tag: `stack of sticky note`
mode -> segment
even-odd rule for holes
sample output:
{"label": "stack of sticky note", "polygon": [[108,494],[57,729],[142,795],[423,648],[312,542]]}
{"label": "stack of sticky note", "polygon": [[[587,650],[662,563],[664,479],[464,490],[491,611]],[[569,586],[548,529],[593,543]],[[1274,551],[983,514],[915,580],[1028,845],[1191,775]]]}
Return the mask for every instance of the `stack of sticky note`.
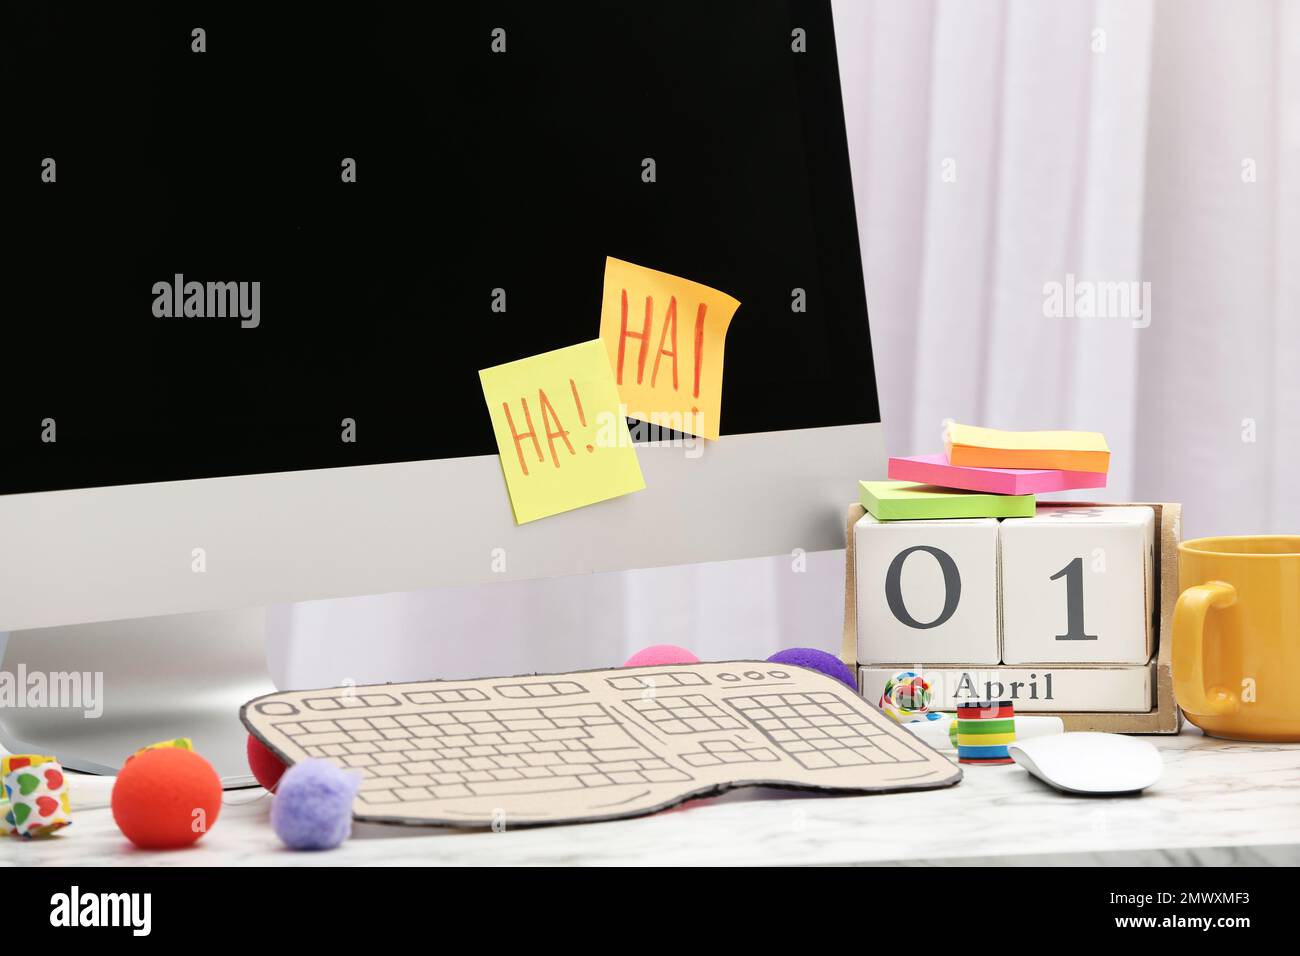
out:
{"label": "stack of sticky note", "polygon": [[943,453],[889,459],[888,473],[890,481],[860,481],[862,505],[878,520],[1033,517],[1038,493],[1105,487],[1110,453],[1102,433],[1069,431],[1004,431],[949,422],[945,430]]}

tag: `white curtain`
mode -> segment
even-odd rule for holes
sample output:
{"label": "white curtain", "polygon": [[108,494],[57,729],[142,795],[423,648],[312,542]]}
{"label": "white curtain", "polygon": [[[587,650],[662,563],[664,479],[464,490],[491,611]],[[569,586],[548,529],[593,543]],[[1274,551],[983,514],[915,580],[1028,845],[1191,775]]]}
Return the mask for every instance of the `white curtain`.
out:
{"label": "white curtain", "polygon": [[[943,418],[1010,428],[1077,428],[1105,431],[1113,452],[1109,499],[1183,501],[1186,534],[1300,532],[1300,503],[1289,479],[1300,465],[1300,5],[1289,0],[839,0],[833,6],[882,416],[891,455],[936,451]],[[1058,316],[1046,303],[1051,284],[1079,289],[1131,282],[1147,311],[1108,317]]]}

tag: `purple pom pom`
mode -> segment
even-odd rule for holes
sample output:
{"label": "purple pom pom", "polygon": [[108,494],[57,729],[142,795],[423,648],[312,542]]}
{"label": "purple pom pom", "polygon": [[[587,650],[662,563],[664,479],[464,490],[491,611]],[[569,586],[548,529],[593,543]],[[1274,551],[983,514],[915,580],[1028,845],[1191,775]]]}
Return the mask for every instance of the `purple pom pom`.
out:
{"label": "purple pom pom", "polygon": [[271,825],[280,838],[291,849],[304,850],[332,849],[344,841],[351,833],[352,806],[361,782],[361,775],[355,771],[344,771],[325,759],[308,759],[289,767],[280,779],[271,808]]}
{"label": "purple pom pom", "polygon": [[851,669],[833,654],[814,648],[790,648],[771,655],[766,661],[773,663],[779,663],[800,666],[817,671],[839,680],[856,692],[857,686]]}

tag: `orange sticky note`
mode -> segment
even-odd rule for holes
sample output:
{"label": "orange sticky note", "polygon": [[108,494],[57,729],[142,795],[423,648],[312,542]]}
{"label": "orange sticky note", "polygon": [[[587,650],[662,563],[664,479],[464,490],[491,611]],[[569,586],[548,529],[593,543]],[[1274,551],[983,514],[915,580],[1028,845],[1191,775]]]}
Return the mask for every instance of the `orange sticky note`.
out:
{"label": "orange sticky note", "polygon": [[517,525],[643,489],[645,485],[602,342],[594,340],[479,371],[481,380]]}
{"label": "orange sticky note", "polygon": [[692,281],[610,257],[606,260],[600,332],[627,416],[658,426],[710,439],[719,438],[725,336],[740,302],[727,294]]}
{"label": "orange sticky note", "polygon": [[945,432],[945,447],[950,465],[988,468],[1049,469],[1078,472],[1104,473],[1108,471],[1110,453],[1103,434],[1093,432],[1071,431],[1006,431],[948,422]]}

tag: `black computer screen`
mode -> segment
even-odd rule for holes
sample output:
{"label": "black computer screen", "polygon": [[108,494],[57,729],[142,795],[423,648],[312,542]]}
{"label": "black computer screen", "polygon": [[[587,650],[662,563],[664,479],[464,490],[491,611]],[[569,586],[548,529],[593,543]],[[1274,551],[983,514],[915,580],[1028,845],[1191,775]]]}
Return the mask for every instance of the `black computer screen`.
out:
{"label": "black computer screen", "polygon": [[[742,301],[728,334],[721,425],[724,435],[879,420],[830,4],[778,1],[541,3],[534,2],[251,6],[7,4],[0,15],[0,87],[5,90],[0,313],[0,494],[496,453],[478,369],[598,337],[604,257],[613,256],[714,286]],[[259,283],[257,320],[155,315],[155,284],[183,281]],[[340,441],[342,419],[355,421],[355,442]]]}

